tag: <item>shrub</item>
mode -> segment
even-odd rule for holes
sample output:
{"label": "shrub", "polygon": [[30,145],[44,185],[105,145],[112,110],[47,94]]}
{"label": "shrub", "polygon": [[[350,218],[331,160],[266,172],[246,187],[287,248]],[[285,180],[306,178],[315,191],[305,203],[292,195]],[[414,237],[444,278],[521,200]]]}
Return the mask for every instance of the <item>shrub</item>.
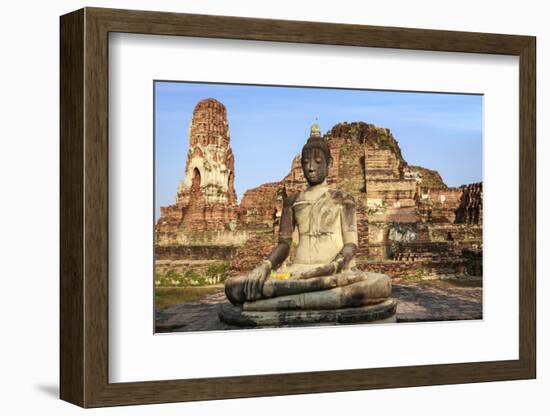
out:
{"label": "shrub", "polygon": [[222,282],[226,280],[228,276],[229,267],[229,263],[225,262],[216,262],[218,263],[213,263],[209,265],[206,274],[207,278],[215,279],[219,282]]}
{"label": "shrub", "polygon": [[183,273],[179,273],[174,270],[169,270],[164,274],[156,273],[154,281],[155,286],[168,287],[202,286],[216,283],[220,283],[226,280],[229,275],[229,264],[226,262],[217,262],[209,265],[207,270],[204,275],[192,270],[187,270]]}

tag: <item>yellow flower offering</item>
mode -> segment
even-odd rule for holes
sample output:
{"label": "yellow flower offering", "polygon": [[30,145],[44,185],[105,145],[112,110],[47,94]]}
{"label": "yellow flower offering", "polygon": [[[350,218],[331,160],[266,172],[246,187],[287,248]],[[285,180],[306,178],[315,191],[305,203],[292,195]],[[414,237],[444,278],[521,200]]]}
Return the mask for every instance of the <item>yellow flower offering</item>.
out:
{"label": "yellow flower offering", "polygon": [[291,274],[292,273],[283,273],[271,272],[270,277],[277,279],[286,280],[290,278]]}

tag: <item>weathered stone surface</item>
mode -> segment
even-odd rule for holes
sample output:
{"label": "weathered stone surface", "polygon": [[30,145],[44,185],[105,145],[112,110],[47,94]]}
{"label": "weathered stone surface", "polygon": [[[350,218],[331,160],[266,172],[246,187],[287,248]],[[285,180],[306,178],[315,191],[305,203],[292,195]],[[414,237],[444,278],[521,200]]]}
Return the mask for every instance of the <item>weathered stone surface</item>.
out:
{"label": "weathered stone surface", "polygon": [[356,283],[366,281],[369,287],[367,290],[373,298],[388,297],[391,292],[391,284],[384,274],[347,271],[337,274],[306,279],[291,279],[285,280],[273,279],[269,279],[264,283],[263,294],[266,298],[298,294],[307,291],[321,291],[334,288],[347,286]]}
{"label": "weathered stone surface", "polygon": [[[270,278],[265,281],[261,294],[266,298],[273,298],[278,297],[283,303],[260,301],[246,303],[245,309],[262,308],[274,309],[281,308],[291,308],[293,303],[295,309],[312,308],[307,305],[311,302],[319,304],[326,298],[325,306],[314,306],[319,309],[342,307],[344,306],[335,306],[335,302],[356,302],[369,301],[365,297],[372,299],[372,304],[383,298],[387,298],[391,293],[391,283],[388,277],[382,274],[358,271],[348,271],[337,274],[306,279],[284,279]],[[228,280],[224,286],[229,299],[233,299],[240,304],[247,301],[240,281],[247,276],[240,276]],[[289,296],[318,291],[322,292],[315,298],[289,297]],[[351,286],[358,283],[363,285],[356,287],[357,291],[352,290],[331,292],[330,289]]]}
{"label": "weathered stone surface", "polygon": [[[242,310],[249,311],[297,310],[328,310],[364,306],[379,303],[387,299],[391,294],[391,284],[388,276],[381,274],[375,274],[364,280],[352,283],[331,289],[314,291],[304,291],[294,294],[258,300],[253,302],[245,302]],[[305,290],[310,289],[306,285]]]}
{"label": "weathered stone surface", "polygon": [[222,305],[219,309],[219,318],[225,323],[242,327],[273,326],[281,327],[288,326],[303,326],[329,324],[333,325],[336,324],[379,323],[388,323],[396,321],[395,315],[397,304],[395,300],[388,299],[375,305],[349,308],[326,310],[299,310],[271,311],[267,312],[261,311],[247,311],[238,306],[232,305],[228,303]]}

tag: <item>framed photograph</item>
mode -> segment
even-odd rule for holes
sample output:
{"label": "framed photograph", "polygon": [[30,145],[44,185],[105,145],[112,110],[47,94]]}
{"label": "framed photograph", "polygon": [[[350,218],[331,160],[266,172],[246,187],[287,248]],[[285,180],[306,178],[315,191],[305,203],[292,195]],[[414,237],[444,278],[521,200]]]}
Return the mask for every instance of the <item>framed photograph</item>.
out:
{"label": "framed photograph", "polygon": [[61,306],[61,399],[85,407],[156,403],[536,378],[535,287],[535,113],[535,37],[91,8],[61,16]]}

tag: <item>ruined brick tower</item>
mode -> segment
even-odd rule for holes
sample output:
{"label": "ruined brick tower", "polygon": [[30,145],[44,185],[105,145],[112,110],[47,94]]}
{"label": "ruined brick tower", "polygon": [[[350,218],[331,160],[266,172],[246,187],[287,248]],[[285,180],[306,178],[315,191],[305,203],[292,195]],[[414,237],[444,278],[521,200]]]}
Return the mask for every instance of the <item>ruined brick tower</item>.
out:
{"label": "ruined brick tower", "polygon": [[161,215],[156,226],[157,244],[179,243],[183,244],[190,243],[196,235],[200,234],[200,239],[204,240],[205,232],[218,232],[229,231],[235,228],[237,215],[236,194],[234,188],[234,158],[230,145],[230,137],[226,110],[223,104],[211,97],[200,101],[195,107],[189,129],[189,145],[184,180],[180,182],[177,192],[175,204],[161,208]]}

